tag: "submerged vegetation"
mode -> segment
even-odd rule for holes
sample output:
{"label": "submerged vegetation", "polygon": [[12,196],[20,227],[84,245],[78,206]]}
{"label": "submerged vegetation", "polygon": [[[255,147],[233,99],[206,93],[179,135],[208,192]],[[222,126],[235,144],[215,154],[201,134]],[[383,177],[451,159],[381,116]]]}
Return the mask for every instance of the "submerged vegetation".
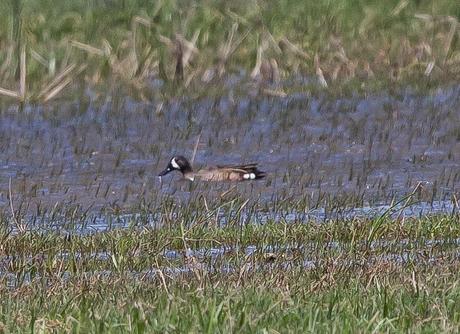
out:
{"label": "submerged vegetation", "polygon": [[113,87],[115,82],[129,89],[140,98],[148,99],[172,92],[209,92],[217,85],[221,90],[232,74],[256,81],[261,93],[279,96],[301,89],[306,85],[328,87],[350,83],[355,88],[379,87],[400,82],[407,82],[415,86],[425,87],[453,80],[460,75],[460,24],[460,5],[454,0],[331,1],[327,0],[311,1],[288,0],[278,1],[149,1],[145,0],[91,1],[8,0],[0,2],[0,12],[4,14],[0,29],[0,94],[21,100],[46,101],[83,86],[104,89]]}

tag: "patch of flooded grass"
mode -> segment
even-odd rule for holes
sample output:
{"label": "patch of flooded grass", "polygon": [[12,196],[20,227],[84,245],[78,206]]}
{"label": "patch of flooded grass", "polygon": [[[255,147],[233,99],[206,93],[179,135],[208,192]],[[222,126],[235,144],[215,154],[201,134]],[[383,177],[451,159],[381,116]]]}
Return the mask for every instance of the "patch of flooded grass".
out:
{"label": "patch of flooded grass", "polygon": [[[13,205],[19,216],[33,213],[50,216],[58,212],[71,220],[87,216],[88,212],[100,211],[115,212],[137,212],[145,208],[154,210],[163,201],[177,201],[185,205],[191,205],[190,201],[208,202],[221,198],[222,203],[248,199],[273,212],[287,212],[286,207],[301,213],[323,208],[326,214],[346,208],[379,206],[401,198],[417,185],[422,184],[414,197],[415,201],[430,203],[454,201],[460,186],[458,138],[460,132],[458,86],[453,86],[428,95],[419,95],[408,89],[395,95],[383,94],[334,99],[327,95],[295,94],[280,98],[223,95],[217,98],[183,99],[167,103],[138,103],[124,96],[107,96],[107,102],[72,102],[39,106],[29,105],[27,112],[18,113],[11,109],[0,114],[0,206],[10,213],[9,178]],[[197,138],[196,165],[206,165],[259,162],[261,169],[268,172],[268,177],[258,182],[241,184],[199,184],[180,181],[178,175],[171,174],[160,182],[155,177],[174,153],[192,157]]]}
{"label": "patch of flooded grass", "polygon": [[[60,105],[28,106],[22,114],[10,109],[0,114],[0,295],[0,329],[7,331],[24,330],[151,332],[256,331],[270,330],[285,331],[458,331],[459,244],[460,240],[458,194],[460,183],[458,145],[459,89],[458,85],[424,97],[407,90],[397,94],[335,99],[312,93],[275,98],[225,95],[221,97],[153,104],[139,103],[122,96],[107,97],[107,103],[69,103]],[[196,161],[218,163],[260,161],[269,176],[259,182],[233,183],[189,183],[174,175],[160,181],[155,177],[173,153],[191,156],[198,141]]]}
{"label": "patch of flooded grass", "polygon": [[321,223],[278,223],[215,226],[212,216],[198,224],[186,224],[189,213],[178,211],[173,223],[168,220],[161,229],[127,229],[89,235],[63,235],[52,233],[1,234],[0,253],[1,326],[6,331],[29,329],[89,331],[109,330],[122,332],[165,331],[192,332],[236,330],[246,332],[268,329],[280,331],[318,331],[427,330],[453,332],[459,329],[458,302],[459,263],[458,259],[459,239],[458,217],[439,216],[420,219],[384,219],[381,232],[369,243],[369,236],[376,221],[359,219]]}
{"label": "patch of flooded grass", "polygon": [[[404,331],[457,332],[459,328],[459,247],[460,135],[458,69],[458,15],[454,1],[390,1],[370,4],[350,1],[272,2],[159,2],[153,6],[132,0],[114,3],[25,1],[0,2],[0,10],[11,11],[11,18],[0,23],[0,94],[23,102],[48,101],[38,105],[23,103],[17,106],[1,99],[0,126],[0,331],[157,332],[393,332]],[[173,154],[196,155],[197,165],[258,162],[269,175],[259,182],[210,184],[184,182],[173,174],[159,181],[156,176]],[[68,91],[70,86],[77,99],[55,104],[52,100]]]}

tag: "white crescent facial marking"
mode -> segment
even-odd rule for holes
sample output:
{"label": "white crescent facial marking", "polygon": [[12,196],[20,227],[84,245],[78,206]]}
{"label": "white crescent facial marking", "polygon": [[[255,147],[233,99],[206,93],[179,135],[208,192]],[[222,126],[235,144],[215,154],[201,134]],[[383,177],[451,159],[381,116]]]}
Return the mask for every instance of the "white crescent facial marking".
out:
{"label": "white crescent facial marking", "polygon": [[176,169],[180,169],[180,168],[175,159],[174,157],[171,161],[171,165]]}

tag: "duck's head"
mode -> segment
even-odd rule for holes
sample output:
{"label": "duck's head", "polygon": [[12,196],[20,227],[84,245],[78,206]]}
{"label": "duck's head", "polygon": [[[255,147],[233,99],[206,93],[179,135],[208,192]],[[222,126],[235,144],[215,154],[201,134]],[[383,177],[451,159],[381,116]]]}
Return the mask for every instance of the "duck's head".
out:
{"label": "duck's head", "polygon": [[167,166],[158,176],[163,176],[175,170],[179,171],[183,174],[192,171],[191,165],[190,164],[186,158],[182,156],[174,156],[169,162]]}

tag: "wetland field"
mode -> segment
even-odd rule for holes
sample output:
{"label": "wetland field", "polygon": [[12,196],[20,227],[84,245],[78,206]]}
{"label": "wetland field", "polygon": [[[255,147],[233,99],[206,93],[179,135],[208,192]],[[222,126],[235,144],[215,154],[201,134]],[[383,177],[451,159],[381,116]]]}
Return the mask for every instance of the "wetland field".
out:
{"label": "wetland field", "polygon": [[[460,7],[457,1],[317,1],[313,3],[296,0],[272,1],[86,1],[10,0],[0,3],[0,11],[6,19],[0,22],[0,333],[232,333],[361,333],[400,332],[457,333],[460,328]],[[196,167],[257,162],[268,177],[248,182],[188,182],[177,173],[157,178],[173,155],[185,155]]]}

